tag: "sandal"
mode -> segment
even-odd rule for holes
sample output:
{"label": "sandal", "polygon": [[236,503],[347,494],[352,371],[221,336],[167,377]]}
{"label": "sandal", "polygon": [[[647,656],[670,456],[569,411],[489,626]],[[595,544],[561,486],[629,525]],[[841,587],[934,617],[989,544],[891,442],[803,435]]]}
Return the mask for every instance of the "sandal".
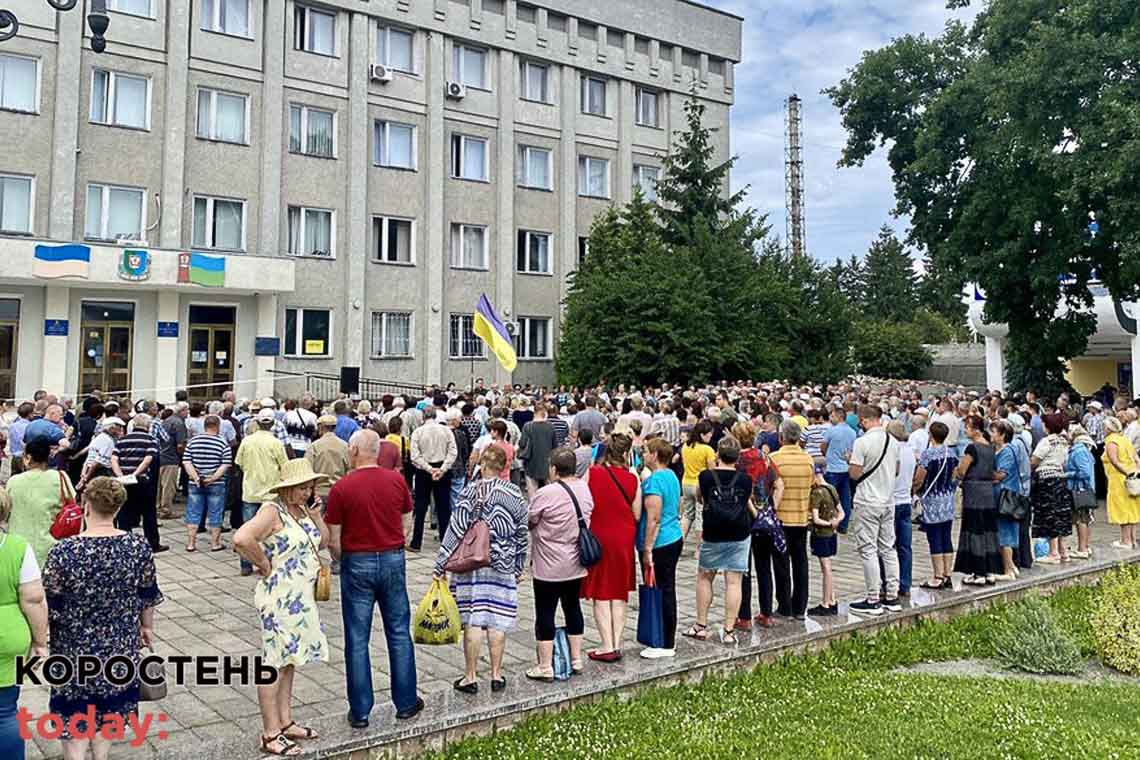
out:
{"label": "sandal", "polygon": [[707,641],[709,634],[706,624],[694,623],[688,630],[683,633],[684,637],[692,638],[701,641]]}
{"label": "sandal", "polygon": [[262,753],[279,756],[297,756],[302,754],[302,750],[295,742],[291,740],[282,733],[270,738],[262,736],[260,749]]}
{"label": "sandal", "polygon": [[453,683],[453,688],[457,691],[468,694],[478,694],[478,683],[474,681],[467,683],[463,683],[464,679],[462,677]]}
{"label": "sandal", "polygon": [[720,642],[726,645],[735,646],[738,642],[734,630],[726,629],[721,629]]}
{"label": "sandal", "polygon": [[220,544],[216,546],[211,546],[210,551],[213,552],[224,551],[226,547],[224,544]]}
{"label": "sandal", "polygon": [[942,581],[941,590],[953,590],[953,581],[951,576],[945,576]]}
{"label": "sandal", "polygon": [[[318,739],[319,735],[315,730],[309,727],[298,725],[294,720],[282,728],[280,734],[293,741],[300,740],[306,741]],[[287,733],[290,728],[294,728],[304,733],[304,736],[291,736]]]}
{"label": "sandal", "polygon": [[197,551],[196,546],[192,545],[187,545],[186,548],[186,552],[195,552]]}
{"label": "sandal", "polygon": [[582,673],[584,669],[584,662],[581,659],[577,660],[571,660],[571,675],[578,675]]}
{"label": "sandal", "polygon": [[929,590],[939,590],[944,588],[944,579],[939,577],[935,577],[920,584],[921,588]]}
{"label": "sandal", "polygon": [[554,680],[554,673],[553,668],[547,668],[545,669],[540,666],[535,666],[525,672],[525,677],[531,680],[539,681],[551,684]]}

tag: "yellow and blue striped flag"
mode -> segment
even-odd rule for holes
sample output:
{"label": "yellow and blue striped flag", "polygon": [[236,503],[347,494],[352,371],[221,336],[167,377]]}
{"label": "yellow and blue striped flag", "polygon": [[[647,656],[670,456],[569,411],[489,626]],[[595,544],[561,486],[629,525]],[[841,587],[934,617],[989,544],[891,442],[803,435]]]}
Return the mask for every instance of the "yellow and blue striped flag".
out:
{"label": "yellow and blue striped flag", "polygon": [[473,322],[473,332],[487,344],[498,359],[502,367],[509,372],[513,372],[517,365],[517,357],[511,337],[505,325],[496,312],[484,293],[477,302]]}

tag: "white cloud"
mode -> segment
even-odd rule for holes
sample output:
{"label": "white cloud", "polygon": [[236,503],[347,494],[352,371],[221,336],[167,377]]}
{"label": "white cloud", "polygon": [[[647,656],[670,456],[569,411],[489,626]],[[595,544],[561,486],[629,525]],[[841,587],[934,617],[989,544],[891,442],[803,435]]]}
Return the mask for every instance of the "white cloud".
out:
{"label": "white cloud", "polygon": [[768,213],[774,230],[783,236],[785,215],[784,150],[784,102],[793,91],[802,98],[807,234],[808,250],[818,258],[828,260],[864,253],[884,222],[904,232],[906,224],[889,216],[894,203],[890,171],[880,150],[860,168],[836,169],[846,136],[838,112],[820,90],[838,82],[859,60],[863,51],[887,45],[891,39],[910,33],[939,34],[949,18],[971,19],[978,9],[950,13],[942,0],[705,0],[708,4],[744,17],[743,61],[736,69],[736,104],[732,111],[732,150],[740,157],[733,174],[733,188],[751,187],[746,201],[759,211]]}

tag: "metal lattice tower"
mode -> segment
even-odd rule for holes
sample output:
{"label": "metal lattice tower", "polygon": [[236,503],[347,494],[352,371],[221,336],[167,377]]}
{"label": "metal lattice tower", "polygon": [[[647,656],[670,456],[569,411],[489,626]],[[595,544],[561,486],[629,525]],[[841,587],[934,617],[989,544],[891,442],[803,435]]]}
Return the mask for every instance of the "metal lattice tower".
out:
{"label": "metal lattice tower", "polygon": [[795,93],[787,98],[786,107],[785,159],[786,165],[785,185],[786,189],[786,248],[792,255],[801,256],[806,254],[806,236],[804,212],[803,134],[802,129],[801,100]]}

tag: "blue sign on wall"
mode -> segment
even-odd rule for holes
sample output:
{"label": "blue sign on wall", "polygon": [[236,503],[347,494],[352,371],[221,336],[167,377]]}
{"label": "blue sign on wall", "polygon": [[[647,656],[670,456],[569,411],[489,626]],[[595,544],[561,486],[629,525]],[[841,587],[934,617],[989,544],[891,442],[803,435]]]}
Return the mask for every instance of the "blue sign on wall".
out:
{"label": "blue sign on wall", "polygon": [[44,336],[67,336],[69,333],[69,320],[65,319],[45,319]]}
{"label": "blue sign on wall", "polygon": [[255,339],[255,356],[278,356],[280,352],[280,339],[276,337],[267,337],[257,336]]}
{"label": "blue sign on wall", "polygon": [[177,338],[179,334],[179,322],[159,321],[157,324],[157,337],[162,338]]}

